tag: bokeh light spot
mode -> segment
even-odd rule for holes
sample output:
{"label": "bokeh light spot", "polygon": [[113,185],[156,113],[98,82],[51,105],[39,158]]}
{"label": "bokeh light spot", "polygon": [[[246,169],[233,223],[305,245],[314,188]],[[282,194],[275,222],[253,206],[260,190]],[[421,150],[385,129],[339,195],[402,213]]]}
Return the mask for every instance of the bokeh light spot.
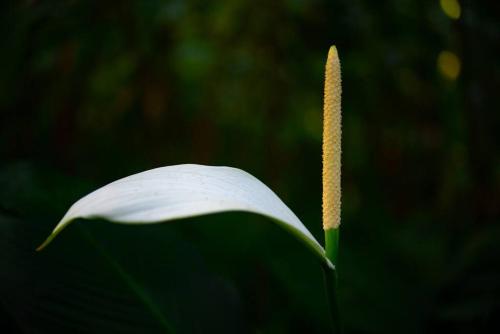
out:
{"label": "bokeh light spot", "polygon": [[461,7],[458,1],[456,0],[440,0],[440,4],[441,8],[446,15],[450,18],[455,20],[460,18],[461,14]]}
{"label": "bokeh light spot", "polygon": [[461,61],[455,53],[448,51],[441,51],[438,57],[437,62],[437,66],[440,73],[446,78],[452,80],[456,80],[460,73],[461,67]]}

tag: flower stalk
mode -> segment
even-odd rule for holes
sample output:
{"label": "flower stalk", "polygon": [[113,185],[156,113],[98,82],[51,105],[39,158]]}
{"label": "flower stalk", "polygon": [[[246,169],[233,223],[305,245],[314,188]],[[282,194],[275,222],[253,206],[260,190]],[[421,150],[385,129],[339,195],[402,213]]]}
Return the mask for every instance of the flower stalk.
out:
{"label": "flower stalk", "polygon": [[337,269],[339,234],[341,203],[341,78],[340,63],[336,47],[332,46],[329,50],[325,71],[324,104],[323,133],[323,201],[322,205],[323,215],[323,227],[325,235],[325,241],[326,255],[333,265],[333,268],[325,265],[325,279],[331,314],[334,333],[340,333],[341,329],[338,307],[337,286]]}

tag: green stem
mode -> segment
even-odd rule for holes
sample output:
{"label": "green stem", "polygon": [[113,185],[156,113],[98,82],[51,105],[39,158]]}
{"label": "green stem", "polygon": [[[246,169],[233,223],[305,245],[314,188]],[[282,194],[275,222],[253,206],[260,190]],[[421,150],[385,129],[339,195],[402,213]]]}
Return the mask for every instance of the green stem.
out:
{"label": "green stem", "polygon": [[338,253],[339,235],[339,228],[330,228],[326,230],[325,231],[325,235],[326,255],[331,262],[336,266],[337,264]]}
{"label": "green stem", "polygon": [[332,228],[325,230],[325,241],[326,255],[334,266],[333,268],[326,264],[323,266],[327,295],[329,303],[331,319],[332,321],[333,333],[337,334],[341,333],[341,327],[338,303],[337,286],[337,282],[338,278],[337,273],[338,246],[339,238],[339,228]]}

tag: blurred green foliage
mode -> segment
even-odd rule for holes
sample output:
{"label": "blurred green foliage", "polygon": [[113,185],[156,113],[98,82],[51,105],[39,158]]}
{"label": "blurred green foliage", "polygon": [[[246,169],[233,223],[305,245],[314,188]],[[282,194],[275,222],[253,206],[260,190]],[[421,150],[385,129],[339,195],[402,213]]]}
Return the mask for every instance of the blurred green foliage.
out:
{"label": "blurred green foliage", "polygon": [[[351,333],[491,333],[500,328],[500,261],[498,119],[500,9],[496,3],[461,1],[462,15],[457,21],[445,16],[438,1],[393,0],[389,1],[259,0],[207,1],[46,1],[6,1],[1,4],[0,75],[0,323],[9,332],[153,332],[171,328],[180,333],[318,333],[328,331],[328,316],[320,268],[298,242],[260,217],[243,214],[219,215],[145,227],[129,227],[100,222],[73,225],[44,253],[33,252],[73,201],[106,182],[149,168],[187,162],[240,167],[269,184],[321,241],[321,128],[323,68],[329,44],[337,44],[343,69],[343,209],[340,257],[340,304],[346,332]],[[461,68],[456,80],[443,76],[436,61],[444,49],[459,57]]]}

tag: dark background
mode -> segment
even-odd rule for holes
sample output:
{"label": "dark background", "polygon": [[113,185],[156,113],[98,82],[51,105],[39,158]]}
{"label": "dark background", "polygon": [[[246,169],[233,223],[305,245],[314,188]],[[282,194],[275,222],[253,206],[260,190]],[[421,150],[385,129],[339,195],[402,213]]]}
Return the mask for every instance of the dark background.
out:
{"label": "dark background", "polygon": [[[118,225],[100,221],[78,222],[67,229],[42,253],[33,252],[73,202],[90,191],[113,180],[154,167],[188,162],[239,167],[270,185],[321,242],[321,129],[324,62],[329,46],[336,43],[341,57],[343,82],[343,202],[339,272],[341,313],[347,333],[490,333],[500,330],[500,240],[499,211],[500,157],[498,153],[500,70],[500,11],[495,2],[463,1],[458,21],[446,15],[438,1],[393,0],[389,1],[253,0],[215,1],[31,1],[2,1],[0,27],[0,325],[9,332],[74,332],[107,333],[173,331],[182,333],[320,333],[329,331],[321,268],[300,242],[262,217],[240,213],[224,214],[142,227]],[[444,50],[453,53],[461,64],[459,74],[445,75],[454,65],[447,60],[439,66],[438,57]]]}

